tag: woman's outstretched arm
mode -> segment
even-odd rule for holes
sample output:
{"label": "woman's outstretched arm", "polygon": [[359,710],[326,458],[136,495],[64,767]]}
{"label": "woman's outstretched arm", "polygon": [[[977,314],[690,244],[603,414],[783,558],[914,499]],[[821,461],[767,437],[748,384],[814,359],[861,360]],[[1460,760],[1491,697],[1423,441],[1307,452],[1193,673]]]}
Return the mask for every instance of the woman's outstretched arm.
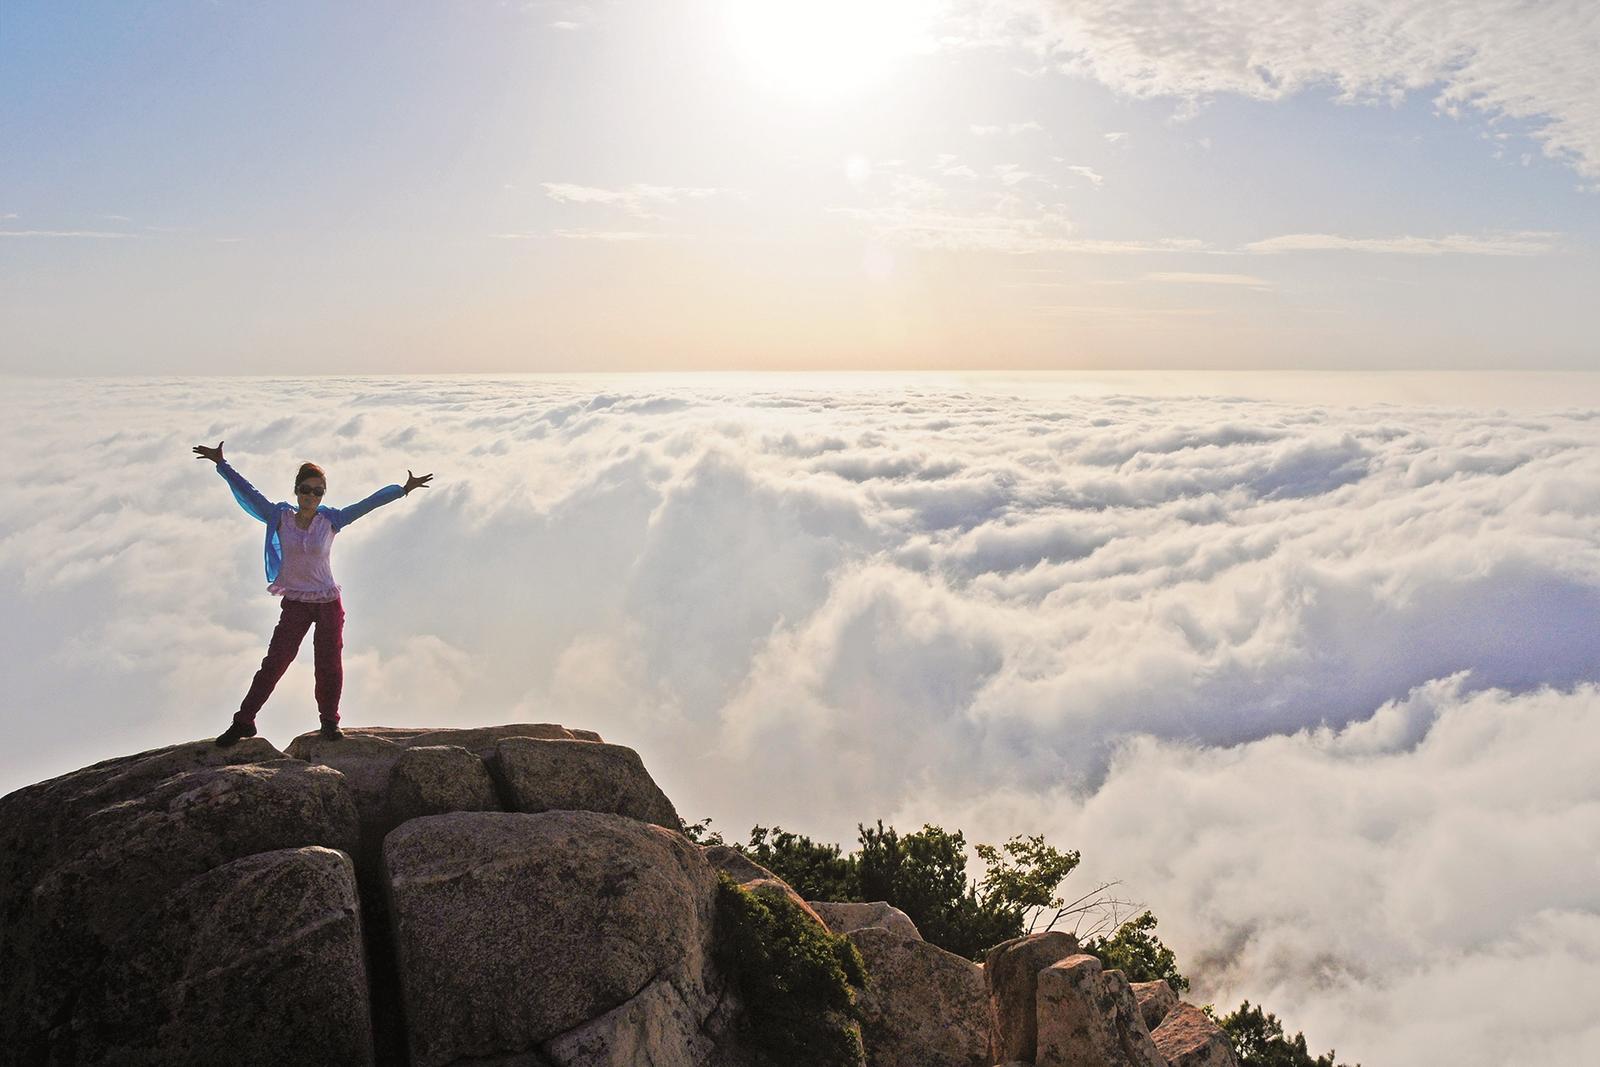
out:
{"label": "woman's outstretched arm", "polygon": [[241,508],[263,523],[270,523],[274,508],[270,501],[228,464],[223,457],[222,446],[224,441],[213,447],[201,445],[194,446],[193,451],[198,458],[211,460],[216,466],[217,471],[227,482]]}
{"label": "woman's outstretched arm", "polygon": [[357,503],[341,509],[330,509],[333,513],[332,521],[335,529],[341,529],[375,508],[399,499],[415,488],[426,487],[433,475],[416,476],[408,469],[408,478],[405,486],[394,484],[385,487]]}

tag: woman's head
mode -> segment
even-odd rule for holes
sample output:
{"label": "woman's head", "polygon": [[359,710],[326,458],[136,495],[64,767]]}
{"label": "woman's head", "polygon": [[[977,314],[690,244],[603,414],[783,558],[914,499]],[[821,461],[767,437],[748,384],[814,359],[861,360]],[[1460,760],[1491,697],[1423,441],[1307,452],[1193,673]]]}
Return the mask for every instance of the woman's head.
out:
{"label": "woman's head", "polygon": [[311,462],[304,462],[299,469],[295,481],[295,488],[297,500],[301,507],[313,507],[320,503],[322,496],[326,490],[326,475],[321,467]]}

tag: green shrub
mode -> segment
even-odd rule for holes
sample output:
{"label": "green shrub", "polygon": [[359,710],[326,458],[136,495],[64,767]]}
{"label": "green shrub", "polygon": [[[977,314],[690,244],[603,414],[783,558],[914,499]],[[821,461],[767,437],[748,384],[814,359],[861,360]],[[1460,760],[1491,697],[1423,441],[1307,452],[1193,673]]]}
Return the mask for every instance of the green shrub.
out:
{"label": "green shrub", "polygon": [[1218,1020],[1219,1025],[1227,1034],[1242,1067],[1345,1067],[1335,1064],[1335,1050],[1314,1058],[1309,1052],[1303,1033],[1297,1033],[1291,1038],[1287,1037],[1278,1018],[1245,1000],[1235,1012]]}
{"label": "green shrub", "polygon": [[854,990],[864,986],[867,972],[857,949],[847,938],[828,933],[788,897],[757,895],[745,890],[726,873],[719,872],[714,958],[719,968],[731,981],[747,1011],[740,1036],[763,1067],[859,1067],[863,1055],[857,1026],[861,1017]]}
{"label": "green shrub", "polygon": [[[1062,882],[1078,865],[1079,853],[1058,851],[1038,836],[1014,837],[1001,848],[980,844],[974,848],[988,870],[977,884],[968,879],[964,834],[929,825],[904,836],[878,822],[874,828],[858,825],[860,851],[855,853],[777,828],[753,827],[748,845],[733,846],[789,883],[804,899],[849,902],[884,900],[908,914],[927,942],[976,960],[993,945],[1103,905],[1127,904],[1109,899],[1104,884],[1068,904],[1056,894]],[[1097,956],[1106,968],[1122,969],[1130,982],[1165,980],[1180,995],[1191,987],[1179,970],[1174,953],[1154,934],[1157,918],[1146,910],[1106,936],[1084,940],[1081,951]],[[1229,1037],[1243,1067],[1337,1067],[1333,1052],[1312,1057],[1302,1034],[1286,1037],[1279,1019],[1246,1001],[1235,1013],[1217,1020]],[[781,1012],[770,1025],[776,1035],[801,1024],[782,1012],[785,993],[770,981],[754,994]],[[854,1061],[782,1054],[783,1045],[796,1039],[784,1036],[772,1040],[771,1064],[828,1064]],[[705,819],[684,831],[699,843],[723,843]],[[778,919],[739,917],[746,930],[763,929]],[[819,975],[827,953],[815,946],[801,951],[814,960]],[[814,925],[807,922],[785,937],[817,936]],[[845,1050],[842,1038],[830,1029],[832,1045],[807,1045]],[[833,1008],[835,1021],[853,1017],[853,1008]],[[749,906],[729,904],[731,912]]]}
{"label": "green shrub", "polygon": [[907,913],[927,942],[972,959],[981,959],[988,947],[1022,934],[1026,906],[1007,895],[970,882],[966,874],[967,858],[963,833],[950,833],[937,826],[926,825],[918,832],[902,836],[879,822],[875,828],[859,827],[862,848],[859,857],[861,900],[883,900]]}
{"label": "green shrub", "polygon": [[784,831],[781,827],[767,828],[758,825],[752,828],[748,844],[736,847],[754,861],[779,875],[804,899],[822,901],[862,901],[858,860],[853,856],[843,856],[841,846],[815,842],[808,837]]}
{"label": "green shrub", "polygon": [[[1015,838],[1000,848],[980,844],[975,847],[989,873],[975,885],[968,878],[965,835],[928,824],[915,833],[903,835],[879,821],[875,827],[858,826],[860,851],[846,856],[839,845],[821,843],[779,828],[753,827],[748,844],[735,847],[791,885],[804,899],[849,902],[884,900],[909,915],[927,942],[976,960],[988,947],[1024,933],[1030,914],[1036,915],[1062,906],[1054,891],[1078,863],[1077,852],[1062,853],[1044,843],[1043,837]],[[696,840],[709,841],[708,820],[694,825]]]}
{"label": "green shrub", "polygon": [[1121,969],[1130,982],[1166,980],[1175,993],[1181,994],[1191,988],[1188,979],[1178,972],[1174,953],[1152,933],[1159,922],[1151,912],[1146,911],[1137,917],[1124,923],[1108,938],[1089,939],[1082,944],[1081,951],[1098,957],[1106,969]]}

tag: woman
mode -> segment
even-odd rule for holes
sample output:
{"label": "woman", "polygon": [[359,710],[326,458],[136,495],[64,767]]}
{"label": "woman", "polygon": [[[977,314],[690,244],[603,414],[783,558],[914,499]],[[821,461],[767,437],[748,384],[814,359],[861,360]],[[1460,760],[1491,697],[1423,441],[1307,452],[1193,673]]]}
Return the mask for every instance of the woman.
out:
{"label": "woman", "polygon": [[224,460],[221,441],[216,447],[194,446],[197,457],[212,461],[243,509],[266,525],[265,561],[269,592],[282,598],[281,613],[264,659],[230,726],[215,742],[223,747],[257,734],[254,718],[293,659],[306,632],[314,626],[315,692],[323,739],[341,739],[338,708],[343,682],[341,658],[343,614],[339,587],[332,578],[330,558],[333,536],[358,517],[427,485],[433,475],[414,476],[409,469],[407,484],[387,486],[358,503],[342,509],[321,505],[327,486],[325,471],[310,462],[301,465],[295,484],[296,505],[270,502]]}

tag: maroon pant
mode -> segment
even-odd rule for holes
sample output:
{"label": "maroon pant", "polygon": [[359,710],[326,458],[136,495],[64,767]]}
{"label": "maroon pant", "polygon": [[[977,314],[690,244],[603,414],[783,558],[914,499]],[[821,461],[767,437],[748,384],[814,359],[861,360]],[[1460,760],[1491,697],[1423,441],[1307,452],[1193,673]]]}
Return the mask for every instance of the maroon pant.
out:
{"label": "maroon pant", "polygon": [[341,654],[344,614],[341,600],[321,603],[302,602],[283,598],[280,617],[271,637],[266,655],[234,719],[237,724],[250,725],[295,657],[306,632],[315,625],[313,640],[316,701],[321,722],[335,726],[339,721],[338,709],[343,679]]}

